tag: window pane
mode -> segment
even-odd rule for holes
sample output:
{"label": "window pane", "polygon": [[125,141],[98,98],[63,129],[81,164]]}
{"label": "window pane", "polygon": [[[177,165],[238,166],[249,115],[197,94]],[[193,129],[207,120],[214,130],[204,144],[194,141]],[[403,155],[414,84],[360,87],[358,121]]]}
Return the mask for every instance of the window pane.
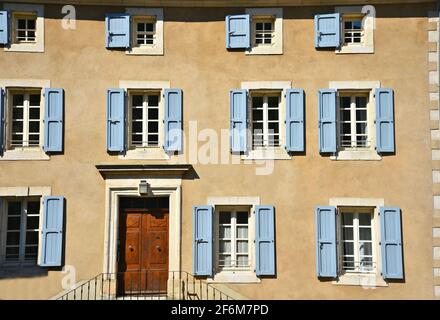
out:
{"label": "window pane", "polygon": [[30,106],[40,106],[40,94],[31,94],[30,97]]}
{"label": "window pane", "polygon": [[159,138],[157,134],[149,134],[148,137],[148,142],[149,146],[153,146],[158,145],[158,140]]}
{"label": "window pane", "polygon": [[230,267],[231,265],[231,256],[229,255],[220,255],[219,258],[219,265],[223,267]]}
{"label": "window pane", "polygon": [[253,109],[252,116],[253,120],[255,121],[259,121],[263,120],[263,110]]}
{"label": "window pane", "polygon": [[231,241],[227,240],[220,240],[219,243],[219,251],[222,253],[230,253],[231,251]]}
{"label": "window pane", "polygon": [[14,121],[12,125],[12,131],[15,132],[22,132],[23,130],[23,122],[21,121]]}
{"label": "window pane", "polygon": [[158,106],[159,96],[157,95],[149,95],[148,98],[148,106]]}
{"label": "window pane", "polygon": [[237,249],[236,247],[237,253],[248,253],[248,242],[247,240],[243,241],[244,240],[240,240],[238,241],[237,242]]}
{"label": "window pane", "polygon": [[365,214],[359,214],[359,225],[366,226],[370,226],[371,224],[371,214],[363,213]]}
{"label": "window pane", "polygon": [[278,97],[277,97],[272,96],[268,97],[268,107],[271,108],[278,108]]}
{"label": "window pane", "polygon": [[7,247],[6,250],[6,260],[9,261],[14,261],[18,260],[19,256],[19,247]]}
{"label": "window pane", "polygon": [[356,102],[356,107],[359,108],[366,108],[367,106],[367,97],[363,96],[360,96],[355,98]]}
{"label": "window pane", "polygon": [[219,238],[230,238],[231,236],[231,227],[229,226],[220,226],[219,233]]}
{"label": "window pane", "polygon": [[17,34],[18,40],[26,40],[26,32],[24,31],[18,31]]}
{"label": "window pane", "polygon": [[367,110],[356,110],[356,120],[359,121],[366,121],[367,119]]}
{"label": "window pane", "polygon": [[237,229],[237,238],[244,238],[244,239],[248,238],[248,227],[246,226],[238,226]]}
{"label": "window pane", "polygon": [[343,245],[344,251],[344,255],[354,255],[354,247],[353,242],[345,242]]}
{"label": "window pane", "polygon": [[19,108],[15,107],[13,109],[13,115],[12,113],[13,119],[23,119],[23,108]]}
{"label": "window pane", "polygon": [[236,217],[237,219],[237,223],[240,224],[247,224],[248,222],[248,212],[244,211],[242,212],[237,212]]}
{"label": "window pane", "polygon": [[351,124],[349,123],[344,123],[341,125],[342,131],[342,133],[346,134],[350,134],[351,132]]}
{"label": "window pane", "polygon": [[265,23],[264,25],[264,29],[267,30],[272,30],[272,23]]}
{"label": "window pane", "polygon": [[153,133],[157,133],[158,131],[158,122],[154,121],[153,122],[149,121],[148,124],[148,132]]}
{"label": "window pane", "polygon": [[252,97],[252,105],[254,108],[258,107],[256,108],[261,108],[263,105],[263,97]]}
{"label": "window pane", "polygon": [[220,212],[219,219],[219,223],[222,224],[230,224],[231,222],[231,213],[229,212]]}
{"label": "window pane", "polygon": [[360,252],[359,250],[360,256],[365,256],[365,255],[369,256],[372,255],[372,243],[370,242],[360,242]]}
{"label": "window pane", "polygon": [[354,270],[355,265],[354,262],[354,257],[344,257],[343,260],[343,268],[346,270]]}
{"label": "window pane", "polygon": [[14,232],[8,232],[7,235],[6,245],[19,245],[20,241],[20,234],[19,230],[18,232],[12,231]]}
{"label": "window pane", "polygon": [[138,145],[138,144],[142,144],[142,135],[140,134],[133,134],[132,137],[132,143]]}
{"label": "window pane", "polygon": [[352,240],[354,239],[353,232],[353,228],[351,227],[343,227],[343,239],[346,240]]}
{"label": "window pane", "polygon": [[13,97],[13,105],[16,106],[23,106],[24,104],[24,98],[23,94],[14,94]]}
{"label": "window pane", "polygon": [[143,23],[138,23],[137,26],[137,31],[145,31],[145,24]]}
{"label": "window pane", "polygon": [[355,20],[357,21],[352,21],[352,29],[356,29],[360,30],[362,27],[362,22],[359,20]]}
{"label": "window pane", "polygon": [[17,24],[19,29],[26,29],[26,20],[24,19],[17,19]]}
{"label": "window pane", "polygon": [[343,225],[353,225],[353,221],[354,217],[352,213],[343,213],[342,216],[342,221]]}
{"label": "window pane", "polygon": [[256,23],[256,30],[260,31],[263,30],[263,23]]}
{"label": "window pane", "polygon": [[356,128],[358,129],[356,129],[358,134],[365,134],[367,131],[367,123],[356,123]]}
{"label": "window pane", "polygon": [[30,119],[35,120],[39,120],[40,118],[40,109],[38,108],[30,108],[29,111],[29,115]]}
{"label": "window pane", "polygon": [[30,121],[29,124],[29,132],[32,133],[38,133],[39,131],[40,124],[39,121]]}
{"label": "window pane", "polygon": [[8,215],[21,215],[21,202],[17,201],[9,201],[8,204]]}
{"label": "window pane", "polygon": [[373,269],[373,262],[371,257],[365,257],[361,259],[360,264],[360,269],[366,271],[374,270]]}
{"label": "window pane", "polygon": [[279,126],[278,122],[272,122],[268,123],[268,125],[269,133],[278,133],[279,131]]}
{"label": "window pane", "polygon": [[371,232],[371,228],[360,228],[359,231],[359,239],[362,240],[371,240],[372,238]]}
{"label": "window pane", "polygon": [[26,226],[28,230],[33,229],[38,229],[39,227],[39,217],[37,216],[28,216],[27,219],[27,226]]}
{"label": "window pane", "polygon": [[27,232],[26,233],[26,244],[38,244],[38,231],[29,231]]}
{"label": "window pane", "polygon": [[143,115],[143,109],[141,108],[133,108],[132,111],[132,119],[135,120],[141,120]]}
{"label": "window pane", "polygon": [[275,110],[271,109],[273,110],[268,110],[268,119],[271,120],[277,120],[280,118],[278,117],[279,113],[278,110]]}
{"label": "window pane", "polygon": [[25,249],[25,258],[28,260],[32,259],[36,259],[37,257],[38,251],[38,247],[36,246],[27,246]]}
{"label": "window pane", "polygon": [[340,99],[340,103],[342,108],[346,109],[350,108],[351,100],[351,98],[349,97],[341,97]]}
{"label": "window pane", "polygon": [[143,96],[141,95],[133,95],[132,100],[132,105],[135,106],[142,106],[143,102]]}
{"label": "window pane", "polygon": [[132,128],[133,132],[142,132],[142,122],[140,122],[136,121],[138,122],[133,122],[132,124]]}
{"label": "window pane", "polygon": [[351,114],[350,110],[342,109],[341,112],[341,121],[350,121],[351,119]]}
{"label": "window pane", "polygon": [[20,230],[21,218],[19,217],[15,217],[16,216],[12,217],[8,217],[7,228],[7,230]]}
{"label": "window pane", "polygon": [[248,256],[246,255],[239,255],[241,256],[237,256],[237,266],[244,267],[249,265],[248,260]]}
{"label": "window pane", "polygon": [[148,111],[148,119],[152,120],[156,120],[158,119],[158,115],[159,111],[157,108],[149,108]]}
{"label": "window pane", "polygon": [[352,29],[352,26],[351,21],[345,21],[344,26],[345,29]]}

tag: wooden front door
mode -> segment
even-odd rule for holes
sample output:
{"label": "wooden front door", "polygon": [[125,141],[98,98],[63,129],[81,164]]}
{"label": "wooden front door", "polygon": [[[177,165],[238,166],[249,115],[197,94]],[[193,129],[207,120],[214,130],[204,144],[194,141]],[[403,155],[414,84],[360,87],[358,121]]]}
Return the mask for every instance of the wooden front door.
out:
{"label": "wooden front door", "polygon": [[120,294],[135,294],[166,293],[168,276],[168,238],[169,215],[168,210],[163,209],[145,210],[133,210],[125,210],[121,213],[120,228],[120,240],[119,247],[120,251],[118,281],[118,290]]}

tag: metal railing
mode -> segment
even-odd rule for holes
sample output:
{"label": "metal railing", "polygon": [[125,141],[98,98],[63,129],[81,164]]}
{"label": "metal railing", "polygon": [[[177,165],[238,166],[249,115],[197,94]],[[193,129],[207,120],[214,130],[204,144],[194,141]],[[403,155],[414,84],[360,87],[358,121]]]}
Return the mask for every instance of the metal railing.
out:
{"label": "metal railing", "polygon": [[140,271],[134,271],[115,273],[103,273],[98,275],[93,278],[82,283],[75,288],[58,297],[57,300],[233,300],[235,299],[216,288],[212,284],[208,283],[203,279],[198,279],[188,272],[182,271],[138,270]]}

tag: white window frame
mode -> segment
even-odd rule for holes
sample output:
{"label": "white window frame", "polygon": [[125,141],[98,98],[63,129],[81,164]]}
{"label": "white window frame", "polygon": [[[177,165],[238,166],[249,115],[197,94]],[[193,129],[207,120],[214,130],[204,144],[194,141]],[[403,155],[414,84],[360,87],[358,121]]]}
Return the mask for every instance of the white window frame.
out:
{"label": "white window frame", "polygon": [[[130,36],[132,40],[132,46],[126,50],[126,54],[131,55],[164,55],[164,42],[163,38],[164,32],[164,27],[163,8],[126,8],[126,13],[130,14],[131,20],[130,22],[131,26],[131,32]],[[144,45],[138,46],[135,40],[136,38],[136,32],[135,23],[137,19],[150,19],[155,21],[155,40],[153,45]]]}
{"label": "white window frame", "polygon": [[9,128],[12,126],[9,114],[11,110],[12,99],[9,98],[9,90],[18,91],[23,90],[40,91],[40,119],[43,119],[40,123],[40,146],[28,147],[20,148],[15,146],[13,150],[7,147],[2,156],[0,156],[0,161],[21,160],[49,160],[50,156],[44,152],[43,148],[44,142],[44,111],[45,105],[44,88],[50,88],[51,84],[50,80],[26,79],[0,79],[0,87],[6,90],[6,97],[5,106],[7,106],[5,114],[5,120],[7,140],[10,136]]}
{"label": "white window frame", "polygon": [[[251,25],[251,47],[245,50],[246,55],[272,54],[283,54],[283,8],[246,8],[245,13],[250,15]],[[255,20],[267,19],[268,18],[274,19],[273,25],[274,31],[271,45],[257,45],[255,42]]]}
{"label": "white window frame", "polygon": [[40,198],[39,226],[39,230],[42,230],[43,222],[43,200],[44,196],[51,196],[51,187],[45,186],[23,186],[21,187],[0,187],[0,267],[5,268],[9,267],[16,268],[17,266],[32,267],[38,267],[41,251],[42,235],[39,231],[38,243],[37,262],[22,262],[24,263],[9,262],[5,263],[4,258],[6,247],[6,240],[7,220],[7,201],[16,199],[19,197],[24,200],[31,199]]}
{"label": "white window frame", "polygon": [[[330,160],[368,160],[377,161],[382,159],[381,155],[378,154],[375,149],[376,143],[376,134],[375,119],[376,115],[375,100],[375,89],[381,87],[380,81],[331,81],[328,88],[337,90],[337,119],[336,117],[337,125],[337,151],[335,155],[330,156]],[[368,138],[370,141],[370,148],[346,149],[341,150],[339,146],[339,137],[340,131],[339,127],[340,111],[339,104],[340,100],[339,95],[340,92],[358,92],[360,93],[369,92],[367,108],[367,118],[369,122],[367,126]]]}
{"label": "white window frame", "polygon": [[[170,87],[170,82],[164,81],[147,81],[125,80],[121,80],[119,83],[119,88],[123,88],[127,92],[126,99],[130,99],[131,92],[158,92],[160,96],[159,101],[159,143],[157,147],[143,147],[131,148],[130,143],[129,144],[130,148],[124,153],[118,156],[119,159],[136,160],[150,159],[153,160],[168,160],[170,157],[163,148],[164,138],[164,123],[163,125],[165,103],[164,94],[164,90]],[[131,142],[131,121],[127,121],[126,133],[129,138]],[[130,103],[125,103],[128,107],[127,111],[128,119],[131,119],[131,114]]]}
{"label": "white window frame", "polygon": [[[262,281],[256,276],[255,243],[255,207],[260,204],[260,197],[243,197],[227,196],[225,197],[208,197],[207,202],[210,205],[214,207],[214,241],[213,245],[214,263],[214,276],[207,278],[207,282],[224,283],[259,283]],[[218,249],[219,217],[220,211],[249,211],[248,226],[248,233],[249,267],[245,268],[237,268],[219,269],[218,264]]]}
{"label": "white window frame", "polygon": [[[337,258],[339,274],[337,278],[331,282],[336,285],[354,285],[368,287],[387,287],[388,285],[383,279],[381,275],[382,266],[380,240],[380,225],[379,208],[384,206],[384,199],[376,198],[330,198],[329,205],[337,208],[337,221],[336,225],[337,229],[336,233],[337,239]],[[372,214],[372,243],[373,259],[376,265],[375,272],[371,273],[361,272],[343,272],[342,269],[342,238],[341,215],[340,210],[345,211],[349,208],[357,208],[361,210],[371,210]]]}
{"label": "white window frame", "polygon": [[[44,38],[45,34],[44,27],[44,5],[25,4],[7,3],[2,7],[10,13],[10,20],[11,40],[9,44],[4,47],[4,51],[17,52],[44,52],[45,48],[44,43]],[[35,35],[36,37],[35,42],[29,43],[17,43],[15,39],[16,27],[16,21],[17,17],[22,16],[28,16],[31,15],[36,15],[36,28]]]}
{"label": "white window frame", "polygon": [[[44,111],[44,107],[41,103],[42,97],[42,88],[21,89],[23,88],[17,89],[9,88],[11,89],[7,89],[7,99],[6,99],[8,107],[6,111],[7,117],[6,126],[7,130],[6,139],[6,150],[23,150],[33,148],[38,150],[43,147],[43,139],[44,135],[42,130],[43,126]],[[12,141],[13,105],[13,99],[12,97],[16,94],[23,94],[23,129],[22,133],[23,139],[23,146],[12,146]],[[39,129],[39,145],[29,146],[29,123],[30,95],[33,93],[40,93],[40,103],[39,108],[40,114]]]}
{"label": "white window frame", "polygon": [[[156,17],[147,16],[147,17],[140,16],[136,16],[132,18],[133,28],[132,37],[133,37],[132,41],[133,47],[142,47],[140,48],[146,47],[151,48],[149,47],[154,47],[157,41],[156,36]],[[153,37],[152,38],[152,43],[150,44],[138,44],[137,41],[137,37],[139,32],[137,28],[138,23],[142,23],[145,24],[149,23],[153,25],[153,31],[147,31],[145,30],[143,31],[144,35],[151,33]]]}
{"label": "white window frame", "polygon": [[[240,155],[242,160],[290,160],[291,157],[284,147],[286,139],[285,134],[286,128],[285,124],[286,112],[286,97],[285,99],[286,90],[292,87],[291,81],[249,81],[241,83],[241,89],[245,89],[248,90],[248,109],[249,121],[251,121],[252,103],[252,99],[251,97],[253,92],[280,92],[279,113],[279,146],[275,147],[260,148],[254,149],[252,147],[252,130],[248,130],[248,134],[247,138],[248,144],[248,151]],[[251,123],[248,123],[249,127],[251,127]]]}
{"label": "white window frame", "polygon": [[[342,44],[340,48],[336,48],[335,52],[338,54],[354,54],[358,53],[363,54],[374,53],[374,40],[375,18],[375,10],[373,6],[369,5],[363,6],[335,6],[335,13],[340,13],[342,17],[341,26],[341,30]],[[363,35],[361,41],[361,43],[357,44],[352,43],[348,44],[345,44],[344,35],[344,15],[349,19],[355,15],[363,16],[362,21],[362,25]]]}

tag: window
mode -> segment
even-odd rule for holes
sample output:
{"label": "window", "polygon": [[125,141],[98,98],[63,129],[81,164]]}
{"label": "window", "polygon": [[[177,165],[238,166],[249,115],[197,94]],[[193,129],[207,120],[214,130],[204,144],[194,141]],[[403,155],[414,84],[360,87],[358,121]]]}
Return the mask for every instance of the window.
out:
{"label": "window", "polygon": [[250,16],[251,25],[250,28],[251,33],[250,37],[251,41],[251,46],[246,50],[246,54],[283,54],[283,8],[253,8],[251,9],[246,9],[246,13]]}
{"label": "window", "polygon": [[138,46],[153,46],[156,42],[156,35],[155,30],[156,22],[154,18],[137,18],[134,20],[135,26],[135,30],[134,34],[135,38],[135,44]]}
{"label": "window", "polygon": [[363,39],[362,17],[360,17],[344,16],[343,21],[343,28],[344,44],[346,45],[361,44]]}
{"label": "window", "polygon": [[14,20],[15,24],[14,31],[14,43],[36,43],[36,25],[37,15],[26,15],[16,14]]}
{"label": "window", "polygon": [[370,136],[369,138],[368,125],[370,120],[368,114],[368,93],[346,93],[342,92],[339,96],[339,139],[340,149],[347,149],[370,148],[372,145]]}
{"label": "window", "polygon": [[255,92],[251,94],[252,124],[252,145],[253,149],[261,148],[274,147],[280,146],[280,111],[279,113],[280,105],[280,93],[263,93]]}
{"label": "window", "polygon": [[362,209],[361,208],[347,209],[343,208],[341,211],[341,238],[342,254],[341,259],[342,271],[345,273],[351,273],[355,272],[360,273],[375,273],[375,262],[373,254],[373,211],[366,208]]}
{"label": "window", "polygon": [[10,13],[10,18],[9,22],[10,30],[10,41],[4,48],[5,51],[34,52],[44,52],[44,5],[5,3],[3,9]]}
{"label": "window", "polygon": [[254,40],[254,44],[255,46],[266,45],[271,45],[273,44],[274,32],[274,19],[272,18],[264,19],[260,19],[256,18],[254,22],[255,33],[253,34],[255,35]]}
{"label": "window", "polygon": [[8,141],[7,145],[9,149],[32,147],[39,147],[41,139],[41,123],[42,119],[41,96],[41,90],[8,90],[9,110],[9,120]]}
{"label": "window", "polygon": [[4,259],[0,259],[5,263],[10,264],[36,264],[38,252],[39,234],[40,198],[14,198],[6,201],[6,208],[2,230],[6,230],[2,235],[2,240],[5,245],[3,246],[4,254],[3,252]]}
{"label": "window", "polygon": [[218,215],[218,266],[219,271],[226,270],[237,270],[235,269],[247,270],[250,268],[249,245],[249,210],[221,210]]}
{"label": "window", "polygon": [[146,92],[142,93],[134,92],[130,94],[130,107],[131,111],[130,114],[131,130],[130,134],[131,146],[132,148],[147,147],[159,147],[159,104],[160,96],[159,92]]}

